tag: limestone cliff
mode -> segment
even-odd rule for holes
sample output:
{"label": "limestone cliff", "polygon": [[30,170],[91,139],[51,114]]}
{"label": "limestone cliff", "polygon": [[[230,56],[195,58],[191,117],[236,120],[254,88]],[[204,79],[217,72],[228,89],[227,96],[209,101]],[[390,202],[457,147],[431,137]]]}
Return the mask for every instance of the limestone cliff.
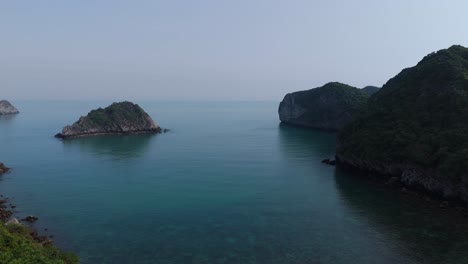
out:
{"label": "limestone cliff", "polygon": [[338,136],[337,151],[337,162],[379,174],[398,178],[401,183],[428,191],[448,199],[455,199],[463,201],[468,205],[468,122],[468,52],[468,48],[453,45],[453,47],[430,54],[415,66],[404,70],[385,84],[380,91],[371,97],[363,110],[356,116],[354,120],[341,130]]}
{"label": "limestone cliff", "polygon": [[343,84],[335,82],[329,83],[321,87],[305,91],[301,91],[287,94],[279,105],[279,117],[282,122],[289,124],[320,129],[335,131],[340,129],[351,120],[353,116],[366,102],[369,96],[360,89]]}

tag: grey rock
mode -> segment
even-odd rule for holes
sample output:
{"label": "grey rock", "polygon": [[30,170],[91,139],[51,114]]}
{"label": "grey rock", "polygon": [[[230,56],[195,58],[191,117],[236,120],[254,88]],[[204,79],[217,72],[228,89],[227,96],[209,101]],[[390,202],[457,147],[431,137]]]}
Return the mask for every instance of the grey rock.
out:
{"label": "grey rock", "polygon": [[23,219],[22,220],[22,221],[26,221],[27,222],[32,223],[36,222],[39,218],[35,216],[31,215],[28,216]]}
{"label": "grey rock", "polygon": [[17,114],[19,113],[18,109],[17,109],[9,102],[5,100],[1,100],[0,103],[0,115],[4,115]]}
{"label": "grey rock", "polygon": [[20,224],[20,223],[17,218],[13,218],[9,220],[4,224],[9,225]]}

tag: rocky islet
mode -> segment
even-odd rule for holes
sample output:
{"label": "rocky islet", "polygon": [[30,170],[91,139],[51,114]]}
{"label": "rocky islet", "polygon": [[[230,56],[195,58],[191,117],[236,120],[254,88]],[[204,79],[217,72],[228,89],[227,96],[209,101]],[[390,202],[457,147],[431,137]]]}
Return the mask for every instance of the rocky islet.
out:
{"label": "rocky islet", "polygon": [[71,138],[97,135],[120,134],[156,133],[166,132],[167,129],[164,130],[160,128],[146,112],[138,105],[127,101],[124,102],[114,103],[105,108],[99,108],[91,111],[85,116],[80,117],[78,121],[73,124],[64,127],[61,133],[56,134],[55,137],[65,139]]}

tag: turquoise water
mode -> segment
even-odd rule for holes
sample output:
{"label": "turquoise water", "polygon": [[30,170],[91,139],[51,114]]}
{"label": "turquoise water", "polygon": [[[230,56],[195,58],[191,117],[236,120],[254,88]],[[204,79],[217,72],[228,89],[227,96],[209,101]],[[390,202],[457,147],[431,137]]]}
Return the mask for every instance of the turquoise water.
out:
{"label": "turquoise water", "polygon": [[52,137],[63,125],[71,123],[92,109],[111,102],[14,102],[22,114],[11,117],[0,117],[0,159],[14,170],[0,178],[0,193],[10,197],[17,206],[17,216],[36,215],[41,219],[33,225],[44,233],[54,235],[54,242],[62,248],[76,252],[84,263],[268,263],[468,263],[468,219],[436,207],[432,207],[320,162],[323,158],[334,156],[335,134],[278,125],[276,102],[222,103],[179,103],[143,102],[139,104],[163,127],[172,129],[169,133],[151,136],[147,135],[98,137],[61,141]]}

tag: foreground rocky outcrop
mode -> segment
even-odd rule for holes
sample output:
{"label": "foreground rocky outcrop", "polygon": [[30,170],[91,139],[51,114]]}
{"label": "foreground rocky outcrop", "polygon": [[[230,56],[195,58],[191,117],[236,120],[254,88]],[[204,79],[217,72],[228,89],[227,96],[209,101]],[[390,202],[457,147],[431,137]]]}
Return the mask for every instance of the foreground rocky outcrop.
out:
{"label": "foreground rocky outcrop", "polygon": [[360,89],[336,82],[332,82],[321,87],[305,91],[301,91],[287,94],[279,105],[279,117],[282,122],[289,124],[313,128],[335,131],[339,130],[350,121],[355,113],[367,102],[369,95]]}
{"label": "foreground rocky outcrop", "polygon": [[425,191],[447,199],[462,201],[468,205],[468,125],[468,56],[468,49],[460,46],[454,46],[427,56],[414,67],[406,69],[386,83],[379,92],[373,95],[364,109],[338,135],[336,158],[338,164],[376,173],[383,177],[398,180],[401,184]]}
{"label": "foreground rocky outcrop", "polygon": [[162,130],[141,107],[136,104],[126,101],[124,102],[114,103],[104,109],[100,108],[89,112],[87,116],[80,117],[78,121],[71,125],[64,127],[61,133],[56,134],[55,137],[64,139],[69,138],[86,136],[110,134],[124,134],[147,133],[160,133]]}
{"label": "foreground rocky outcrop", "polygon": [[[64,252],[54,246],[51,239],[53,236],[42,235],[37,231],[31,225],[39,219],[31,214],[20,221],[28,223],[23,225],[17,218],[12,217],[15,213],[11,210],[17,207],[8,199],[0,195],[0,263],[40,263],[75,264],[79,263],[79,259],[75,254]],[[0,175],[9,170],[3,163],[0,163]]]}
{"label": "foreground rocky outcrop", "polygon": [[0,115],[18,114],[19,112],[11,103],[5,100],[1,100],[0,103]]}
{"label": "foreground rocky outcrop", "polygon": [[[71,253],[66,253],[55,247],[52,243],[51,236],[41,235],[38,231],[31,227],[32,223],[38,219],[37,217],[31,216],[26,217],[28,224],[23,224],[16,218],[12,218],[13,212],[7,208],[8,198],[0,198],[0,263],[40,263],[75,264],[80,262],[77,256]],[[11,205],[10,203],[11,208],[15,208]]]}

